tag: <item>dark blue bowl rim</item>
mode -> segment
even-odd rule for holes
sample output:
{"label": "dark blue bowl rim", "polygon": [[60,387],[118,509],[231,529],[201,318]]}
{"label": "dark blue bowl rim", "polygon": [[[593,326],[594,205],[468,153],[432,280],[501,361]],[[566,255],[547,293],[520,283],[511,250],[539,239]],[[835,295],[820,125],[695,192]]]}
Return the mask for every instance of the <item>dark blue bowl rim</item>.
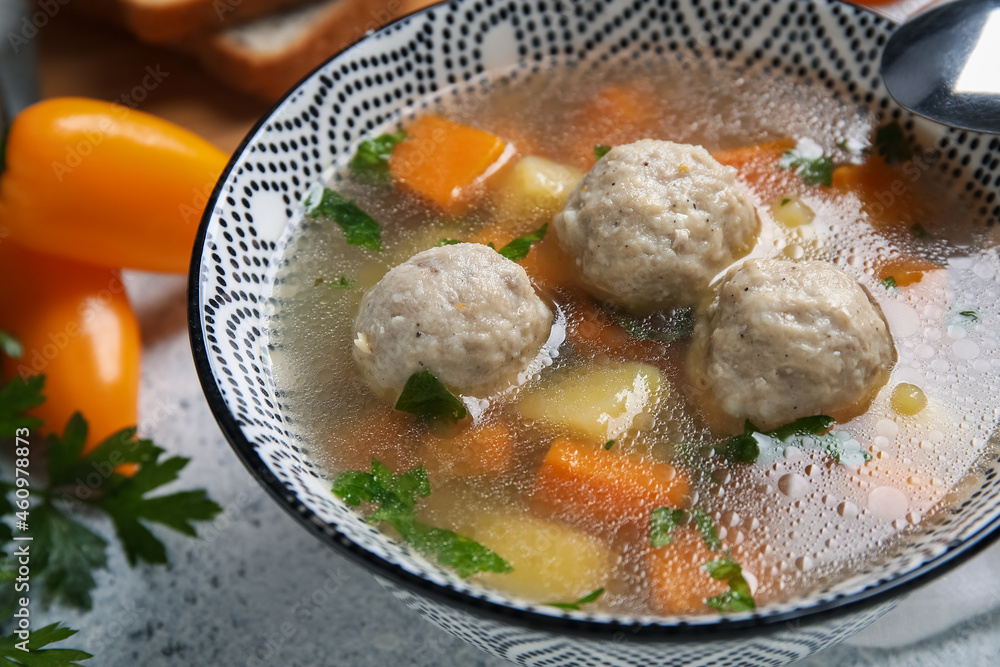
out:
{"label": "dark blue bowl rim", "polygon": [[[276,110],[308,80],[333,61],[349,52],[367,38],[363,37],[333,55],[306,75],[266,112],[247,134],[232,156],[210,196],[195,239],[188,279],[188,330],[196,371],[208,404],[227,441],[250,473],[277,503],[322,541],[370,570],[414,592],[457,609],[489,619],[535,631],[607,640],[628,637],[630,641],[680,643],[709,640],[748,638],[833,620],[903,596],[960,566],[1000,539],[1000,518],[962,542],[951,542],[942,554],[901,575],[883,580],[859,592],[786,612],[750,616],[734,620],[723,617],[719,622],[706,624],[602,621],[563,615],[550,615],[489,601],[425,579],[362,548],[328,524],[296,499],[267,466],[243,433],[227,406],[212,374],[201,321],[200,292],[201,266],[207,232],[224,185],[254,136],[272,117]],[[448,4],[449,0],[443,0],[423,9],[390,22],[380,32],[412,16],[427,13]],[[865,8],[843,0],[808,0],[814,2],[849,5],[854,11],[885,19]]]}

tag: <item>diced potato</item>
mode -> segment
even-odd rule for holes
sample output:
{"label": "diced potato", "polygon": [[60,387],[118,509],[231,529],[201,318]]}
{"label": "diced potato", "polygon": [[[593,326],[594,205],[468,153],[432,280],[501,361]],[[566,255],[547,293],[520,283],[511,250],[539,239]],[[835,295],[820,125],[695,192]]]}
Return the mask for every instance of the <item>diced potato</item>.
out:
{"label": "diced potato", "polygon": [[613,560],[611,551],[598,539],[557,522],[525,515],[505,515],[489,514],[479,518],[474,529],[473,538],[497,552],[511,564],[513,571],[506,574],[480,574],[482,582],[514,595],[555,602],[570,602],[606,585],[609,579]]}
{"label": "diced potato", "polygon": [[814,211],[804,202],[797,196],[792,195],[788,197],[784,197],[772,203],[770,210],[775,220],[781,224],[789,228],[794,228],[811,223],[815,217]]}
{"label": "diced potato", "polygon": [[541,157],[527,156],[520,160],[509,172],[497,192],[497,198],[500,218],[521,220],[526,219],[548,221],[562,209],[568,196],[583,177],[583,172],[573,167],[561,164]]}
{"label": "diced potato", "polygon": [[638,416],[650,410],[668,389],[667,381],[656,367],[637,361],[608,366],[577,369],[524,396],[517,406],[521,415],[529,419],[544,421],[563,428],[591,442],[602,444],[621,436],[629,430]]}

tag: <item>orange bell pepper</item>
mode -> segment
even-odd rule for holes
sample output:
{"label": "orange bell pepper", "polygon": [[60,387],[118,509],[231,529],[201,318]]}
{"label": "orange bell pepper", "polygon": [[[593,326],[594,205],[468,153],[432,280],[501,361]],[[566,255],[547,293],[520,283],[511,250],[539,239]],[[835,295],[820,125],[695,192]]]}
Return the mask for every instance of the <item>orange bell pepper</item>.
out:
{"label": "orange bell pepper", "polygon": [[180,273],[187,272],[200,216],[212,190],[229,158],[203,139],[167,121],[145,113],[101,101],[78,98],[53,98],[30,106],[13,119],[4,151],[4,162],[0,182],[0,236],[8,235],[21,245],[45,253],[109,267]]}
{"label": "orange bell pepper", "polygon": [[141,342],[138,324],[125,293],[119,271],[35,253],[4,239],[0,241],[0,281],[8,287],[0,290],[0,329],[14,336],[21,344],[22,354],[20,359],[3,358],[1,368],[4,382],[16,375],[27,377],[43,373],[46,377],[44,389],[45,402],[27,413],[43,420],[45,432],[61,432],[71,415],[79,410],[87,420],[89,427],[85,454],[105,438],[123,428],[136,425]]}

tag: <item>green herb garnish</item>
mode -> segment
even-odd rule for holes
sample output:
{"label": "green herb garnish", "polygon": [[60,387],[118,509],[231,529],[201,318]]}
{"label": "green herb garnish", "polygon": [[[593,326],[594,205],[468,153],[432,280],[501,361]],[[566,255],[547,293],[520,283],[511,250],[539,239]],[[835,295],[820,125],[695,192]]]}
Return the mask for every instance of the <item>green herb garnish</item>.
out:
{"label": "green herb garnish", "polygon": [[355,204],[338,193],[328,188],[324,188],[319,202],[314,204],[308,199],[306,203],[308,217],[323,217],[331,219],[342,228],[346,241],[350,244],[376,251],[381,251],[382,247],[381,236],[381,226],[372,218]]}
{"label": "green herb garnish", "polygon": [[28,640],[22,640],[15,634],[0,638],[0,665],[7,667],[81,667],[79,661],[89,660],[93,655],[80,650],[61,648],[42,648],[63,641],[78,632],[55,623],[32,631]]}
{"label": "green herb garnish", "polygon": [[673,542],[673,538],[672,534],[673,529],[684,522],[686,517],[685,510],[666,507],[658,507],[651,512],[651,525],[650,540],[653,547],[661,547],[669,545]]}
{"label": "green herb garnish", "polygon": [[789,198],[785,198],[780,202],[780,206],[783,207],[790,203],[791,199]]}
{"label": "green herb garnish", "polygon": [[962,317],[968,318],[974,321],[979,321],[980,317],[978,312],[974,310],[966,310],[959,313]]}
{"label": "green herb garnish", "polygon": [[715,553],[722,549],[722,543],[716,526],[710,515],[702,509],[685,510],[666,507],[660,507],[653,510],[651,514],[651,528],[650,539],[652,546],[657,547],[667,546],[673,542],[672,530],[690,520],[699,531],[707,548]]}
{"label": "green herb garnish", "polygon": [[440,247],[449,245],[453,245],[458,244],[463,242],[459,240],[446,238],[438,241],[435,245],[435,247]]}
{"label": "green herb garnish", "polygon": [[617,440],[610,440],[605,443],[604,448],[606,450],[610,450],[615,445],[616,441]]}
{"label": "green herb garnish", "polygon": [[922,225],[918,224],[914,224],[911,228],[911,232],[917,239],[924,240],[931,240],[934,238]]}
{"label": "green herb garnish", "polygon": [[594,146],[594,151],[595,159],[599,161],[612,149],[612,146],[599,144]]}
{"label": "green herb garnish", "polygon": [[716,525],[708,513],[700,509],[694,509],[691,513],[692,519],[696,527],[699,531],[707,548],[711,551],[716,552],[720,551],[722,547],[722,543]]}
{"label": "green herb garnish", "polygon": [[24,378],[16,374],[6,385],[0,387],[0,434],[4,437],[11,437],[18,429],[25,428],[30,430],[38,428],[42,424],[41,420],[33,417],[25,416],[27,411],[42,404],[45,399],[42,393],[44,382],[44,375],[36,375]]}
{"label": "green herb garnish", "polygon": [[760,455],[759,437],[776,440],[784,444],[806,448],[821,449],[838,463],[848,465],[860,464],[871,460],[871,455],[858,446],[857,452],[846,446],[852,441],[846,433],[826,433],[834,423],[833,417],[819,415],[799,419],[770,431],[762,432],[748,420],[745,424],[744,433],[724,440],[713,448],[716,452],[731,462],[738,463],[754,463]]}
{"label": "green herb garnish", "polygon": [[880,284],[885,290],[892,292],[897,290],[897,284],[896,279],[892,276],[888,276],[881,281]]}
{"label": "green herb garnish", "polygon": [[466,577],[479,572],[506,573],[512,571],[511,565],[493,551],[473,540],[449,530],[428,525],[415,520],[415,511],[418,498],[430,496],[431,490],[426,471],[422,466],[398,475],[377,460],[373,459],[370,473],[355,471],[342,473],[336,477],[331,491],[349,505],[358,506],[363,502],[378,504],[378,508],[366,519],[373,524],[385,522],[391,525],[405,541],[421,552],[434,556],[441,564],[455,569],[459,576]]}
{"label": "green herb garnish", "polygon": [[876,130],[875,145],[879,154],[883,157],[888,165],[894,165],[909,159],[912,154],[907,140],[901,127],[896,120]]}
{"label": "green herb garnish", "polygon": [[754,463],[760,455],[760,446],[752,434],[760,432],[748,419],[745,423],[744,434],[731,437],[723,441],[714,447],[716,453],[733,463]]}
{"label": "green herb garnish", "polygon": [[806,185],[815,186],[815,185],[832,186],[833,161],[829,156],[809,157],[806,151],[797,148],[783,154],[778,164],[779,168],[794,170],[802,179]]}
{"label": "green herb garnish", "polygon": [[433,420],[440,420],[454,423],[466,417],[467,411],[463,403],[455,396],[429,371],[425,370],[414,374],[408,379],[396,404],[395,409]]}
{"label": "green herb garnish", "polygon": [[567,610],[580,611],[582,605],[593,603],[605,592],[605,588],[602,587],[597,589],[573,602],[566,603],[564,602],[558,602],[544,603],[545,605]]}
{"label": "green herb garnish", "polygon": [[394,133],[381,135],[374,138],[362,141],[348,166],[351,172],[361,180],[372,185],[381,185],[390,183],[389,160],[396,145],[405,140],[407,136],[404,130],[400,129]]}
{"label": "green herb garnish", "polygon": [[624,328],[628,334],[636,338],[664,342],[668,342],[687,337],[693,332],[694,326],[693,310],[689,308],[684,308],[665,311],[659,311],[649,315],[640,317],[619,309],[608,310],[616,323]]}
{"label": "green herb garnish", "polygon": [[720,558],[707,563],[702,566],[714,579],[728,582],[729,590],[719,595],[709,598],[705,601],[706,605],[721,612],[736,612],[749,611],[756,608],[755,602],[752,596],[749,585],[743,576],[741,566],[730,558]]}
{"label": "green herb garnish", "polygon": [[528,254],[533,244],[542,240],[546,234],[548,223],[545,223],[538,229],[530,233],[515,239],[499,249],[498,253],[508,259],[515,262],[523,260]]}

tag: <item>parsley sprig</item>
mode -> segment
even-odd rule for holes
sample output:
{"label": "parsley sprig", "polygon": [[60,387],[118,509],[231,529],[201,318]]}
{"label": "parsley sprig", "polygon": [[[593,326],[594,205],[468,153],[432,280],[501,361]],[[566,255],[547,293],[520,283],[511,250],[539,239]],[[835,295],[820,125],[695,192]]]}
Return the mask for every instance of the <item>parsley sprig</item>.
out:
{"label": "parsley sprig", "polygon": [[430,496],[431,489],[425,468],[420,467],[398,475],[376,459],[372,459],[371,472],[351,471],[338,474],[333,485],[333,493],[352,506],[359,506],[362,501],[379,505],[366,521],[373,524],[385,522],[391,525],[403,539],[419,551],[435,557],[442,565],[453,568],[462,578],[480,572],[508,573],[513,568],[501,557],[491,550],[468,537],[415,520],[415,512],[418,499]]}
{"label": "parsley sprig", "polygon": [[509,260],[517,262],[522,260],[528,255],[532,245],[542,240],[547,232],[548,223],[544,223],[539,229],[517,238],[500,248],[497,252]]}
{"label": "parsley sprig", "polygon": [[462,401],[449,391],[440,380],[429,371],[425,370],[411,375],[405,384],[396,404],[395,409],[413,414],[426,419],[455,423],[466,417],[467,411]]}
{"label": "parsley sprig", "polygon": [[735,612],[750,611],[757,608],[748,583],[742,574],[742,568],[737,562],[729,558],[720,558],[707,563],[702,566],[714,579],[728,582],[729,590],[721,594],[705,600],[705,604],[721,612]]}
{"label": "parsley sprig", "polygon": [[650,539],[653,547],[663,547],[673,543],[672,529],[689,521],[699,530],[706,546],[710,551],[717,552],[721,550],[722,544],[717,527],[709,514],[701,509],[685,510],[666,507],[660,507],[653,510],[651,514],[651,528]]}
{"label": "parsley sprig", "polygon": [[818,415],[809,417],[803,417],[783,426],[767,431],[762,431],[747,419],[743,433],[729,438],[714,446],[714,451],[733,463],[754,463],[761,454],[759,438],[772,439],[783,444],[812,449],[820,449],[840,464],[853,465],[864,463],[871,459],[870,454],[862,449],[849,447],[852,440],[848,434],[839,432],[828,432],[834,422],[834,418],[824,415]]}

